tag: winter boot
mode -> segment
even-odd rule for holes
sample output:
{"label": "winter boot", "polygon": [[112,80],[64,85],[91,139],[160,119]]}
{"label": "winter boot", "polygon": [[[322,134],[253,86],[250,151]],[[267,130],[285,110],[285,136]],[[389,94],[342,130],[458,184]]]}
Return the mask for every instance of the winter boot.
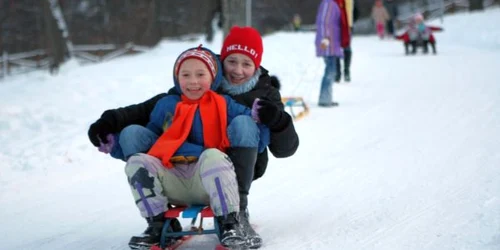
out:
{"label": "winter boot", "polygon": [[348,48],[344,49],[344,78],[345,82],[350,82],[351,78],[350,77],[350,68],[352,55],[352,51],[349,46]]}
{"label": "winter boot", "polygon": [[246,208],[248,204],[248,196],[252,181],[254,176],[255,166],[257,159],[258,152],[258,148],[244,147],[232,147],[227,150],[227,154],[233,163],[237,179],[238,184],[238,188],[240,199],[240,207]]}
{"label": "winter boot", "polygon": [[327,104],[321,103],[319,103],[318,106],[323,107],[335,107],[339,106],[339,103],[335,102],[330,102],[332,103],[325,103]]}
{"label": "winter boot", "polygon": [[429,42],[428,41],[424,41],[423,44],[423,52],[424,54],[428,54],[428,46]]}
{"label": "winter boot", "polygon": [[246,237],[247,246],[252,249],[256,249],[261,247],[262,245],[262,239],[261,237],[252,227],[249,220],[249,216],[248,209],[247,209],[240,211],[239,215],[240,223],[242,230]]}
{"label": "winter boot", "polygon": [[346,82],[350,82],[351,80],[350,76],[350,72],[347,70],[345,70],[344,73],[344,81]]}
{"label": "winter boot", "polygon": [[220,233],[220,241],[223,246],[233,248],[240,248],[244,247],[246,243],[245,236],[239,223],[238,212],[232,212],[225,216],[219,216],[216,218],[219,225]]}
{"label": "winter boot", "polygon": [[340,82],[341,76],[341,64],[340,66],[341,60],[338,58],[334,59],[336,60],[336,69],[335,82],[338,83]]}
{"label": "winter boot", "polygon": [[349,71],[345,71],[344,74],[344,81],[346,82],[350,82],[351,80]]}
{"label": "winter boot", "polygon": [[[162,230],[165,222],[164,214],[162,213],[153,217],[148,220],[148,226],[144,232],[140,235],[131,237],[129,244],[130,249],[149,249],[151,246],[159,244],[161,237]],[[172,219],[170,223],[170,230],[176,232],[183,231],[179,221],[176,219]],[[175,239],[167,239],[167,243],[170,241],[175,241]]]}
{"label": "winter boot", "polygon": [[436,54],[437,53],[436,49],[435,42],[432,42],[431,44],[430,42],[433,54]]}
{"label": "winter boot", "polygon": [[411,49],[411,54],[416,54],[417,44],[417,42],[416,41],[412,41],[410,42],[411,46],[412,50]]}
{"label": "winter boot", "polygon": [[410,43],[406,42],[404,43],[405,51],[405,55],[409,55],[410,51],[409,50]]}

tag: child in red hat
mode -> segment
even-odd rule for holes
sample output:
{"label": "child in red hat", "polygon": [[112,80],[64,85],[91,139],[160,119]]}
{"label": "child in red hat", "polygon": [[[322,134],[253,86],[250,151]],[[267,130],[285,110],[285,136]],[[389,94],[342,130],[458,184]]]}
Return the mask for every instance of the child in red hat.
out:
{"label": "child in red hat", "polygon": [[258,31],[251,27],[244,27],[234,26],[230,31],[223,43],[220,56],[224,66],[225,77],[227,81],[223,87],[229,88],[228,83],[235,85],[239,85],[246,82],[257,73],[262,59],[263,49],[263,44],[262,39]]}
{"label": "child in red hat", "polygon": [[[234,26],[230,30],[223,43],[220,56],[223,65],[224,75],[221,85],[222,92],[230,94],[237,102],[243,103],[247,106],[254,104],[252,110],[259,111],[255,116],[256,120],[269,127],[273,136],[275,147],[269,148],[276,157],[286,157],[290,154],[282,155],[282,148],[296,148],[298,144],[298,138],[293,126],[293,121],[289,114],[285,112],[279,91],[279,82],[277,78],[269,76],[268,71],[260,65],[264,51],[262,38],[259,32],[251,27]],[[267,165],[267,149],[256,151],[254,147],[241,146],[230,148],[229,155],[235,166],[237,176],[240,196],[240,222],[246,235],[249,248],[259,248],[262,244],[262,238],[253,228],[249,220],[248,203],[247,197],[253,180],[263,175]],[[241,142],[240,145],[249,145],[243,142],[255,136],[242,129],[249,125],[234,123],[229,126],[239,131],[232,139]],[[292,144],[287,143],[288,139]]]}

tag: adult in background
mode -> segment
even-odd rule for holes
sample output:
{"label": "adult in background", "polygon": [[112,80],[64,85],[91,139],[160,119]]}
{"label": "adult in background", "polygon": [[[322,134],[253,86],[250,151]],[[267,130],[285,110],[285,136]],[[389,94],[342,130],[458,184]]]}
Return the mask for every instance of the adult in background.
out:
{"label": "adult in background", "polygon": [[333,81],[335,80],[337,59],[343,57],[343,53],[342,48],[348,47],[350,42],[350,37],[345,9],[345,0],[322,0],[318,8],[316,19],[316,37],[315,41],[317,57],[322,57],[325,63],[325,68],[321,83],[320,94],[318,104],[321,107],[335,107],[339,105],[338,102],[333,102]]}
{"label": "adult in background", "polygon": [[[350,40],[352,37],[353,23],[357,20],[358,16],[358,11],[355,0],[345,0],[345,9],[347,16],[347,20],[349,28],[350,36],[351,34]],[[351,78],[350,72],[350,68],[352,57],[352,49],[350,44],[348,47],[344,48],[343,52],[344,52],[343,64],[344,70],[344,78],[345,82],[350,82]],[[341,62],[340,58],[337,58],[336,63],[336,73],[335,82],[340,82],[342,76],[341,69]]]}
{"label": "adult in background", "polygon": [[389,13],[389,18],[386,23],[386,27],[387,33],[389,37],[394,37],[395,35],[395,28],[394,23],[397,21],[398,11],[397,5],[395,0],[385,0],[385,2],[384,4],[386,8]]}

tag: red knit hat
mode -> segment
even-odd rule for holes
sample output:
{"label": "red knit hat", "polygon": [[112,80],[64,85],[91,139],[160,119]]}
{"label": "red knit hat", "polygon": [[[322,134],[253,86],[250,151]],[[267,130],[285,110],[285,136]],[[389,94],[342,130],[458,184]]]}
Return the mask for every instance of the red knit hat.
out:
{"label": "red knit hat", "polygon": [[229,32],[223,43],[221,51],[221,61],[224,61],[227,56],[233,53],[241,53],[246,55],[252,59],[254,63],[256,68],[259,68],[262,59],[263,49],[263,44],[261,36],[259,32],[255,29],[251,27],[247,26],[245,27],[233,26]]}
{"label": "red knit hat", "polygon": [[185,60],[190,59],[197,59],[201,61],[206,65],[210,72],[213,80],[215,77],[217,73],[217,60],[207,49],[203,48],[201,44],[196,48],[194,48],[187,50],[180,55],[176,61],[174,68],[174,71],[175,77],[178,77],[179,71],[182,64]]}

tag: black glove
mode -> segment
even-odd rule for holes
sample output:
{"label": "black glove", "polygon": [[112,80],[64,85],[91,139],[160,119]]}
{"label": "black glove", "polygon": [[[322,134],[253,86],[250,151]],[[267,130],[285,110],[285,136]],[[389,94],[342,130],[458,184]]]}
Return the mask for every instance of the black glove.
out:
{"label": "black glove", "polygon": [[268,126],[271,130],[272,129],[280,122],[282,114],[282,109],[281,111],[277,104],[265,98],[261,98],[257,103],[260,107],[258,110],[258,116],[261,123]]}
{"label": "black glove", "polygon": [[111,134],[115,132],[111,123],[103,119],[98,119],[97,121],[92,124],[89,128],[88,133],[89,138],[91,142],[94,146],[99,147],[101,141],[104,143],[108,143],[107,136],[109,134]]}

